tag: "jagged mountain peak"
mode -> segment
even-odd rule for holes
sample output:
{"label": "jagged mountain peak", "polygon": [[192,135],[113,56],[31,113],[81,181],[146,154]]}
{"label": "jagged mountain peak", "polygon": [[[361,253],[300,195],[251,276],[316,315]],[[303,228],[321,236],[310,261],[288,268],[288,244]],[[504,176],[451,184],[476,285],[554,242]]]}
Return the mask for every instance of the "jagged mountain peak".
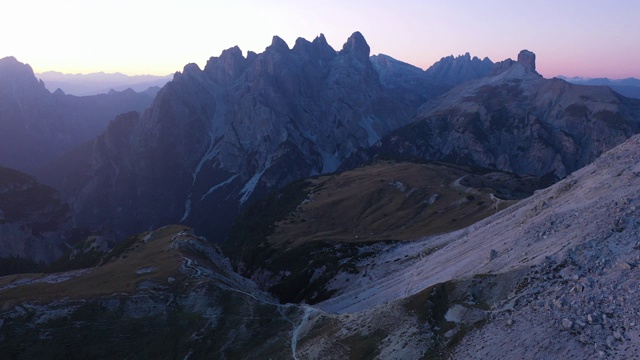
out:
{"label": "jagged mountain peak", "polygon": [[174,75],[174,80],[175,80],[184,76],[190,77],[194,76],[199,77],[202,72],[202,71],[199,66],[195,63],[189,63],[189,64],[184,65],[182,73],[178,72]]}
{"label": "jagged mountain peak", "polygon": [[48,93],[42,81],[36,78],[33,70],[30,65],[20,62],[14,56],[11,56],[0,59],[0,93],[14,97],[22,93],[24,94],[29,93],[33,94],[40,93]]}
{"label": "jagged mountain peak", "polygon": [[3,82],[11,79],[27,79],[34,83],[38,83],[39,82],[35,77],[34,71],[29,64],[23,63],[19,61],[13,56],[11,56],[0,59],[0,78]]}
{"label": "jagged mountain peak", "polygon": [[536,65],[535,63],[536,59],[536,55],[532,52],[526,49],[519,52],[518,56],[517,61],[525,66],[526,69],[535,72],[536,70]]}
{"label": "jagged mountain peak", "polygon": [[471,57],[468,52],[463,55],[459,55],[455,57],[451,55],[442,58],[426,70],[424,73],[434,81],[447,84],[451,87],[470,80],[486,76],[490,73],[494,65],[490,59],[486,57],[481,60],[476,56]]}
{"label": "jagged mountain peak", "polygon": [[517,62],[509,58],[497,63],[495,63],[490,72],[491,77],[503,74],[502,77],[517,78],[523,78],[527,77],[536,78],[543,78],[540,74],[536,72],[536,55],[532,52],[528,50],[523,50],[518,53]]}
{"label": "jagged mountain peak", "polygon": [[320,33],[313,41],[314,44],[319,44],[328,45],[328,44],[325,37],[323,33]]}
{"label": "jagged mountain peak", "polygon": [[25,64],[19,61],[13,56],[6,56],[8,57],[1,58],[0,61],[0,71],[6,71],[6,69],[27,68],[31,69],[31,67],[27,64]]}
{"label": "jagged mountain peak", "polygon": [[336,56],[336,52],[327,42],[323,34],[321,34],[311,42],[301,37],[297,39],[295,44],[292,50],[296,53],[301,55],[310,57],[314,59],[318,59],[322,61],[329,61]]}
{"label": "jagged mountain peak", "polygon": [[[279,36],[274,36],[271,45],[260,54],[249,52],[245,59],[237,47],[226,50],[218,57],[211,57],[202,72],[196,64],[189,64],[168,83],[130,132],[120,136],[133,144],[124,148],[109,146],[110,140],[101,136],[87,152],[102,159],[95,170],[103,172],[101,189],[127,188],[120,193],[106,193],[97,187],[86,197],[75,190],[91,184],[74,184],[63,190],[78,200],[74,210],[88,215],[99,197],[112,205],[120,202],[137,203],[144,208],[134,214],[117,213],[114,217],[115,230],[124,235],[148,227],[146,223],[160,224],[179,221],[202,227],[206,234],[222,234],[241,208],[255,199],[292,181],[312,175],[336,171],[341,163],[357,150],[371,145],[389,131],[407,123],[416,111],[381,85],[379,76],[369,60],[369,47],[361,33],[353,33],[339,55],[321,34],[311,42],[299,38],[292,50]],[[96,225],[105,218],[79,215],[77,220]],[[112,209],[104,208],[98,211],[109,217]],[[118,164],[114,169],[107,166],[113,157]],[[162,188],[166,198],[156,195]]]}
{"label": "jagged mountain peak", "polygon": [[265,49],[268,50],[283,51],[287,51],[289,50],[289,46],[288,45],[283,39],[276,35],[274,35],[272,39],[272,44]]}
{"label": "jagged mountain peak", "polygon": [[204,71],[210,75],[213,79],[219,83],[227,83],[235,78],[246,68],[246,64],[251,54],[248,54],[246,60],[238,46],[234,46],[234,47],[224,50],[219,57],[211,57],[205,66]]}
{"label": "jagged mountain peak", "polygon": [[369,58],[370,52],[370,48],[366,41],[364,37],[360,32],[356,31],[350,36],[343,46],[341,53],[346,54],[351,54],[355,55],[357,59],[361,61],[365,61]]}
{"label": "jagged mountain peak", "polygon": [[237,59],[239,58],[244,59],[244,56],[242,55],[242,51],[237,45],[235,46],[230,48],[223,51],[220,56],[220,59]]}
{"label": "jagged mountain peak", "polygon": [[498,169],[523,174],[533,174],[537,176],[552,175],[559,179],[588,164],[604,152],[640,131],[640,103],[636,100],[622,97],[605,87],[580,86],[569,84],[559,79],[545,79],[535,71],[535,55],[528,51],[522,51],[518,62],[508,59],[496,64],[490,76],[468,82],[423,105],[413,123],[388,135],[379,145],[382,152],[415,156],[431,160],[440,160]]}
{"label": "jagged mountain peak", "polygon": [[300,37],[298,37],[294,45],[293,50],[298,50],[302,48],[308,48],[312,46],[312,43],[304,38]]}

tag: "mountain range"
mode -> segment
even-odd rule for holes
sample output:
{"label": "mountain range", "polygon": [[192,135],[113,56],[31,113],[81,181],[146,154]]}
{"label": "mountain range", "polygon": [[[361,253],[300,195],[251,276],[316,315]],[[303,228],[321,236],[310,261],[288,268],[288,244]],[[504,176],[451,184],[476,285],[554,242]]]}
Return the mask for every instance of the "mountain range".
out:
{"label": "mountain range", "polygon": [[579,85],[537,74],[535,53],[525,50],[501,63],[466,55],[445,57],[425,71],[382,54],[373,56],[363,36],[357,31],[336,51],[321,34],[311,42],[299,37],[292,48],[276,35],[262,54],[230,47],[201,68],[189,63],[160,89],[137,94],[134,90],[84,97],[49,92],[29,67],[13,58],[0,59],[0,127],[3,131],[0,163],[19,169],[0,168],[0,272],[10,275],[0,277],[0,348],[9,358],[281,358],[304,359],[577,358],[635,358],[640,351],[639,317],[632,304],[638,302],[638,188],[640,137],[640,100],[623,96],[608,86]]}
{"label": "mountain range", "polygon": [[[266,356],[281,358],[458,358],[463,359],[560,357],[599,358],[632,358],[640,349],[637,326],[638,315],[633,305],[637,300],[637,211],[640,138],[635,136],[569,177],[498,213],[458,231],[402,243],[366,243],[355,249],[349,260],[349,266],[330,276],[331,297],[314,305],[291,303],[282,304],[251,281],[238,275],[216,247],[183,226],[169,226],[130,237],[98,260],[95,267],[53,274],[26,274],[0,278],[0,299],[3,305],[0,343],[7,354],[17,358],[50,357],[52,351],[68,358],[87,357],[121,357],[128,353],[164,358],[191,357],[248,358]],[[320,267],[316,277],[329,269]]]}
{"label": "mountain range", "polygon": [[101,133],[115,116],[126,111],[140,111],[149,106],[155,95],[154,91],[137,93],[132,90],[82,97],[67,95],[60,91],[49,92],[42,81],[38,81],[29,65],[21,63],[12,57],[0,58],[0,128],[0,165],[34,174],[39,167],[81,144],[90,140]]}
{"label": "mountain range", "polygon": [[372,147],[372,155],[385,154],[401,155],[406,158],[417,158],[446,161],[539,176],[551,175],[560,179],[591,162],[602,153],[640,131],[640,101],[626,98],[604,86],[576,86],[559,79],[545,79],[535,71],[535,54],[523,50],[516,61],[509,60],[496,64],[491,76],[467,82],[444,95],[421,106],[411,124],[394,131]]}
{"label": "mountain range", "polygon": [[[212,57],[203,70],[191,63],[160,91],[151,107],[139,116],[131,114],[117,120],[100,137],[53,163],[40,174],[43,179],[62,191],[69,200],[78,222],[84,226],[106,226],[120,236],[164,224],[178,221],[195,227],[212,237],[223,239],[234,219],[245,205],[295,180],[334,171],[353,154],[372,145],[388,132],[409,123],[421,101],[430,98],[449,85],[431,81],[429,76],[397,61],[386,61],[384,73],[397,72],[413,78],[413,83],[405,83],[406,91],[398,91],[375,70],[384,66],[380,62],[369,58],[369,47],[361,33],[354,33],[339,52],[330,47],[322,34],[311,42],[299,38],[292,49],[281,39],[275,36],[271,45],[261,54],[249,52],[246,59],[237,47],[226,50],[218,57]],[[416,96],[405,96],[410,89]]]}
{"label": "mountain range", "polygon": [[50,92],[54,92],[58,89],[62,90],[64,93],[77,96],[84,96],[104,94],[114,91],[120,92],[129,89],[139,92],[143,92],[151,88],[160,88],[166,84],[171,78],[170,74],[166,76],[140,75],[130,76],[120,73],[106,73],[102,72],[87,74],[66,74],[52,71],[35,74],[38,79],[43,80],[45,86]]}
{"label": "mountain range", "polygon": [[632,98],[640,98],[640,79],[633,78],[619,79],[597,78],[571,77],[572,78],[560,76],[558,77],[570,83],[585,85],[607,86],[624,96]]}

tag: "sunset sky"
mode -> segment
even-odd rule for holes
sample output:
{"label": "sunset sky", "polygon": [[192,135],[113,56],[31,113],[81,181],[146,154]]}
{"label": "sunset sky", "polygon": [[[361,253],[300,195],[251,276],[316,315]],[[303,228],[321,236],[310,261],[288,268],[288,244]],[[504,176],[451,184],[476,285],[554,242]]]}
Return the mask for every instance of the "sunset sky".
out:
{"label": "sunset sky", "polygon": [[603,1],[581,0],[513,0],[509,1],[487,0],[430,1],[410,0],[382,1],[378,0],[272,1],[249,0],[239,1],[87,0],[22,0],[3,3],[0,15],[0,57],[15,56],[19,61],[29,63],[37,73],[52,70],[68,73],[113,72],[165,75],[181,70],[186,63],[195,62],[202,67],[210,56],[218,56],[222,50],[237,45],[244,51],[262,52],[275,34],[281,37],[292,47],[297,36],[311,40],[323,32],[330,44],[338,51],[350,34],[358,30],[365,36],[373,54],[383,53],[425,69],[442,57],[470,52],[474,56],[499,61],[509,57],[514,58],[522,48],[536,52],[539,72],[547,78],[559,75],[615,78],[640,77],[640,0]]}

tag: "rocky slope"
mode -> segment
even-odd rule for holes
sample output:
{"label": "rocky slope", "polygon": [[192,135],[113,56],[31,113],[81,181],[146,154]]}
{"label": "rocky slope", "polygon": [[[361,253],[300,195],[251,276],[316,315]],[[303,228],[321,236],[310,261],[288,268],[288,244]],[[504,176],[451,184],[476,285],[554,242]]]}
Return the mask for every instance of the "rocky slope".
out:
{"label": "rocky slope", "polygon": [[278,304],[267,294],[258,291],[252,282],[239,276],[232,271],[228,262],[215,248],[183,226],[168,226],[129,238],[105,256],[99,266],[65,273],[16,275],[0,278],[0,345],[4,356],[15,359],[65,359],[148,357],[161,359],[208,358],[230,359],[271,357],[276,358],[297,358],[297,327],[304,311],[304,306]]}
{"label": "rocky slope", "polygon": [[226,50],[218,57],[212,57],[203,70],[191,63],[160,91],[152,106],[139,117],[128,115],[117,119],[97,140],[70,154],[53,166],[57,171],[46,171],[42,176],[68,196],[80,224],[101,226],[106,218],[110,230],[126,234],[171,222],[185,222],[210,235],[212,239],[221,239],[240,209],[252,201],[297,179],[334,171],[350,155],[373,144],[389,131],[407,123],[416,111],[414,106],[393,95],[382,83],[369,58],[369,47],[360,33],[354,33],[339,52],[332,49],[321,34],[312,42],[299,38],[291,50],[281,38],[274,37],[271,45],[261,54],[249,52],[246,59],[237,47]]}
{"label": "rocky slope", "polygon": [[329,297],[332,291],[327,286],[332,277],[341,271],[358,272],[354,263],[373,254],[381,242],[411,241],[429,235],[445,233],[466,227],[532,194],[534,190],[548,185],[536,178],[446,164],[426,163],[399,163],[384,161],[337,174],[316,177],[297,182],[257,202],[239,217],[228,238],[220,245],[242,275],[253,279],[260,287],[273,293],[282,301],[313,304]]}
{"label": "rocky slope", "polygon": [[153,99],[154,93],[136,93],[131,90],[93,96],[81,97],[66,95],[62,91],[49,92],[42,81],[37,80],[30,66],[19,62],[14,57],[7,57],[0,60],[0,164],[33,174],[35,170],[49,161],[100,134],[105,128],[108,122],[120,113],[131,111],[140,111],[148,106]]}
{"label": "rocky slope", "polygon": [[396,60],[389,56],[382,54],[371,56],[371,62],[378,73],[382,84],[390,91],[391,95],[400,99],[404,102],[418,107],[429,100],[443,94],[454,87],[468,81],[488,76],[494,64],[487,58],[480,60],[476,57],[471,58],[468,53],[463,56],[455,57],[451,56],[443,58],[424,71],[412,65]]}
{"label": "rocky slope", "polygon": [[6,273],[10,271],[10,261],[17,262],[17,258],[34,262],[51,262],[62,254],[66,249],[65,241],[71,241],[72,236],[71,232],[72,226],[69,206],[62,200],[60,194],[52,188],[38,182],[32,177],[18,171],[0,166],[0,271]]}
{"label": "rocky slope", "polygon": [[561,178],[593,161],[597,156],[640,131],[640,102],[635,99],[628,99],[604,87],[573,85],[559,79],[543,79],[535,70],[535,54],[523,50],[517,61],[509,60],[495,64],[491,76],[466,83],[427,103],[419,110],[419,114],[412,123],[388,135],[373,147],[373,155],[384,154],[388,156],[437,160],[473,165],[538,176],[553,173],[556,178]]}
{"label": "rocky slope", "polygon": [[215,248],[183,226],[170,226],[129,238],[102,259],[100,266],[78,271],[46,275],[28,274],[0,278],[0,345],[13,358],[93,357],[116,358],[131,356],[166,358],[202,357],[251,358],[266,356],[275,358],[312,359],[372,358],[385,359],[604,358],[636,358],[640,351],[640,316],[634,306],[640,299],[638,288],[639,254],[637,212],[640,207],[640,136],[635,136],[563,180],[498,213],[459,231],[403,243],[380,243],[357,249],[356,254],[368,254],[353,261],[353,266],[332,277],[332,297],[313,306],[277,303],[249,280],[239,277]]}
{"label": "rocky slope", "polygon": [[[637,264],[639,256],[637,212],[640,196],[638,158],[640,154],[640,137],[635,136],[560,182],[497,214],[456,233],[427,238],[420,242],[391,246],[374,257],[358,264],[359,274],[346,274],[335,279],[336,295],[317,306],[322,310],[344,314],[341,318],[342,328],[356,329],[344,335],[379,335],[377,354],[386,354],[385,342],[392,333],[365,326],[369,318],[398,316],[398,309],[404,309],[417,315],[426,312],[424,320],[404,339],[409,348],[428,341],[441,353],[423,353],[424,357],[483,358],[634,358],[640,349],[637,325],[640,319],[634,305],[638,300]],[[330,320],[320,315],[306,327],[310,346],[305,351],[313,358],[329,353],[331,345],[320,353],[313,339],[320,323],[329,327]],[[395,323],[390,327],[403,328]]]}

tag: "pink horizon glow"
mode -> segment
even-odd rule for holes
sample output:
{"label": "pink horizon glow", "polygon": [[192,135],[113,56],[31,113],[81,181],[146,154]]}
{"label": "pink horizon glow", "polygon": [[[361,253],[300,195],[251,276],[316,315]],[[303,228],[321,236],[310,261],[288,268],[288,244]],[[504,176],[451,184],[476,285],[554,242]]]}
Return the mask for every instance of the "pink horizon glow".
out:
{"label": "pink horizon glow", "polygon": [[322,32],[331,46],[338,51],[353,31],[360,31],[370,45],[372,55],[382,53],[424,69],[445,56],[469,53],[480,58],[488,57],[495,62],[517,57],[519,50],[527,49],[537,54],[537,69],[544,77],[569,76],[622,78],[633,77],[640,78],[640,42],[636,38],[640,31],[640,2],[632,0],[606,2],[590,0],[539,1],[459,0],[454,2],[401,0],[391,3],[378,0],[326,1],[317,4],[287,0],[268,2],[253,0],[238,2],[215,2],[200,0],[186,0],[180,3],[148,0],[99,2],[80,0],[69,0],[62,3],[33,0],[7,4],[8,9],[0,14],[0,31],[7,35],[0,44],[0,57],[14,56],[20,61],[29,63],[37,73],[52,70],[68,73],[113,72],[164,75],[182,70],[185,64],[195,62],[202,68],[210,56],[217,56],[225,49],[237,45],[244,51],[262,52],[274,35],[280,36],[292,47],[299,36],[311,41]]}

